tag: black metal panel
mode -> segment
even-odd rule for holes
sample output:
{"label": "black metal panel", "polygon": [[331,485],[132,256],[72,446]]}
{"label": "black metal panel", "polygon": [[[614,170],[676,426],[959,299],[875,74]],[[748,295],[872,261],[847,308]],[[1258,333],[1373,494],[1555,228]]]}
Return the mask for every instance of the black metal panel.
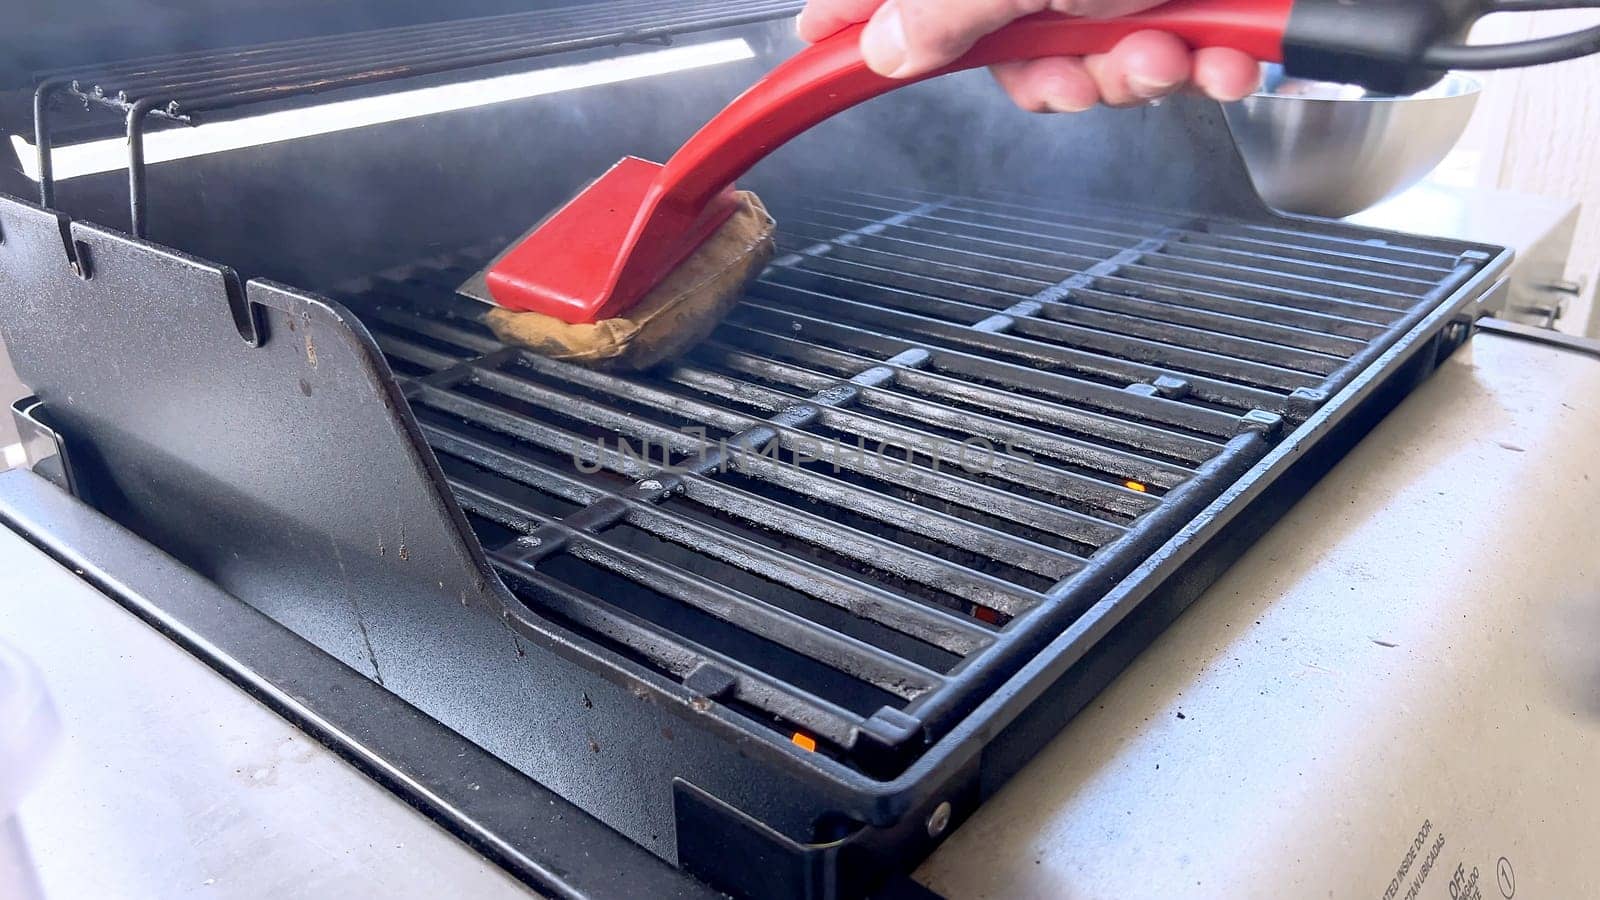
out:
{"label": "black metal panel", "polygon": [[[704,788],[752,806],[785,829],[807,834],[813,809],[840,805],[820,790],[744,756],[731,711],[696,703],[692,693],[553,625],[509,595],[463,527],[460,512],[390,372],[363,327],[335,304],[252,281],[245,304],[226,271],[126,237],[65,220],[23,201],[1,197],[0,322],[20,376],[33,388],[70,451],[81,486],[103,512],[384,687],[476,742],[664,858],[676,858],[671,783],[655,776],[701,773]],[[79,277],[62,250],[61,234],[71,233],[88,280]],[[254,325],[261,343],[253,348],[240,335],[239,324]]]}
{"label": "black metal panel", "polygon": [[52,423],[76,451],[75,469],[100,507],[231,591],[253,599],[298,629],[339,637],[338,658],[374,677],[382,667],[363,635],[372,612],[398,591],[425,597],[442,610],[469,604],[495,615],[504,605],[476,543],[464,537],[461,514],[451,498],[438,495],[438,466],[423,446],[385,363],[359,324],[337,305],[269,284],[241,285],[229,271],[10,199],[1,202],[0,322],[17,371],[49,411]]}
{"label": "black metal panel", "polygon": [[723,895],[681,873],[551,791],[235,597],[125,529],[24,469],[0,473],[0,527],[15,530],[105,593],[456,835],[546,896],[566,898],[715,898]]}

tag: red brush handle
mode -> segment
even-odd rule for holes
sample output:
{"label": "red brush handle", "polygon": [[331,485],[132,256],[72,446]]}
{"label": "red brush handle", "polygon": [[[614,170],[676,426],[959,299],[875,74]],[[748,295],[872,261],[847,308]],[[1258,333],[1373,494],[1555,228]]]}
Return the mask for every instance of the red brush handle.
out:
{"label": "red brush handle", "polygon": [[[1053,56],[1080,56],[1108,51],[1129,34],[1146,29],[1170,32],[1194,48],[1229,47],[1264,61],[1282,61],[1293,0],[1176,0],[1134,16],[1102,21],[1047,13],[1023,18],[988,36],[953,64],[915,79],[899,80],[878,76],[867,67],[860,52],[860,25],[808,48],[770,73],[706,125],[664,167],[631,157],[612,169],[500,259],[485,276],[493,300],[509,309],[541,312],[577,324],[620,314],[648,294],[731,216],[738,205],[730,186],[760,160],[801,133],[848,108],[913,82],[969,68]],[[1330,5],[1352,0],[1314,0]]]}
{"label": "red brush handle", "polygon": [[697,133],[663,168],[653,192],[664,204],[681,209],[701,209],[763,158],[810,128],[858,104],[908,84],[967,69],[1054,56],[1080,56],[1110,51],[1122,38],[1144,29],[1171,32],[1193,48],[1224,47],[1240,50],[1263,62],[1280,62],[1293,0],[1175,0],[1155,9],[1117,19],[1091,19],[1046,13],[1023,18],[980,40],[967,54],[945,68],[910,79],[889,79],[869,70],[860,51],[861,26],[854,26],[806,49],[768,74]]}

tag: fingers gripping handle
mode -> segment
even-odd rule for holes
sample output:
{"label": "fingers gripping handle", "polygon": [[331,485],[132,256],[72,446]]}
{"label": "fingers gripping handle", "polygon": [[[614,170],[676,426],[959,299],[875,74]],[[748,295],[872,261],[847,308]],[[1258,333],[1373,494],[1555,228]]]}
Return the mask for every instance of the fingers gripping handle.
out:
{"label": "fingers gripping handle", "polygon": [[1279,62],[1293,0],[1176,0],[1143,13],[1114,19],[1091,19],[1048,13],[1023,18],[980,40],[967,54],[945,68],[910,79],[890,79],[869,70],[860,51],[861,25],[851,28],[806,49],[770,73],[698,132],[662,170],[657,185],[662,203],[682,209],[701,209],[767,155],[816,125],[856,105],[911,83],[967,69],[1054,56],[1079,56],[1107,52],[1126,36],[1146,29],[1171,32],[1194,48],[1225,47],[1240,50],[1262,61]]}
{"label": "fingers gripping handle", "polygon": [[[1600,38],[1585,32],[1555,40],[1500,48],[1458,47],[1473,21],[1492,9],[1528,8],[1532,0],[1174,0],[1162,6],[1123,18],[1096,20],[1047,13],[1023,18],[988,36],[950,66],[910,80],[887,79],[870,71],[860,53],[860,25],[808,48],[761,80],[697,133],[665,166],[634,158],[623,161],[492,264],[484,274],[487,299],[513,310],[541,312],[571,323],[593,322],[630,309],[717,232],[740,204],[731,186],[760,160],[805,131],[848,108],[913,82],[969,68],[1054,56],[1080,56],[1108,51],[1129,34],[1148,29],[1171,33],[1194,48],[1231,47],[1262,61],[1281,62],[1295,76],[1345,81],[1392,92],[1416,91],[1441,76],[1434,63],[1445,56],[1484,64],[1526,64],[1600,51]],[[1598,0],[1538,0],[1538,5],[1590,5]]]}

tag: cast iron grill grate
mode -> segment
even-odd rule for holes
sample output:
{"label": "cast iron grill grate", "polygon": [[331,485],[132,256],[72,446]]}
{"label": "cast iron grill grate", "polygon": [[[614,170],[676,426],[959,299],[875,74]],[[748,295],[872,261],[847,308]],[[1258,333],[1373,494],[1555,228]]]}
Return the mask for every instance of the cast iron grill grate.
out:
{"label": "cast iron grill grate", "polygon": [[894,774],[1194,517],[1277,441],[1480,269],[1485,261],[1321,229],[1196,220],[1117,210],[1044,210],[1018,200],[888,192],[839,194],[781,214],[782,253],[717,333],[678,366],[645,377],[589,371],[502,346],[451,294],[478,260],[451,260],[380,280],[359,298],[464,509],[505,581],[533,606],[767,727],[874,775]]}

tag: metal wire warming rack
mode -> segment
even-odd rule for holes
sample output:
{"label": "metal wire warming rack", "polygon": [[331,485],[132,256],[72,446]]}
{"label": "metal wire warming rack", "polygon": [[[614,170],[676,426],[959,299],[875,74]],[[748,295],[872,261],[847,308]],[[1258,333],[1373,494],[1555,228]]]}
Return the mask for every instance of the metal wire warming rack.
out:
{"label": "metal wire warming rack", "polygon": [[148,230],[146,131],[152,118],[191,125],[242,107],[406,79],[457,73],[563,53],[634,43],[666,43],[681,34],[759,23],[793,16],[803,4],[792,0],[624,0],[290,40],[250,46],[142,58],[37,74],[33,111],[41,204],[54,207],[56,181],[53,168],[52,103],[65,96],[123,116],[127,141],[131,233],[143,237]]}

